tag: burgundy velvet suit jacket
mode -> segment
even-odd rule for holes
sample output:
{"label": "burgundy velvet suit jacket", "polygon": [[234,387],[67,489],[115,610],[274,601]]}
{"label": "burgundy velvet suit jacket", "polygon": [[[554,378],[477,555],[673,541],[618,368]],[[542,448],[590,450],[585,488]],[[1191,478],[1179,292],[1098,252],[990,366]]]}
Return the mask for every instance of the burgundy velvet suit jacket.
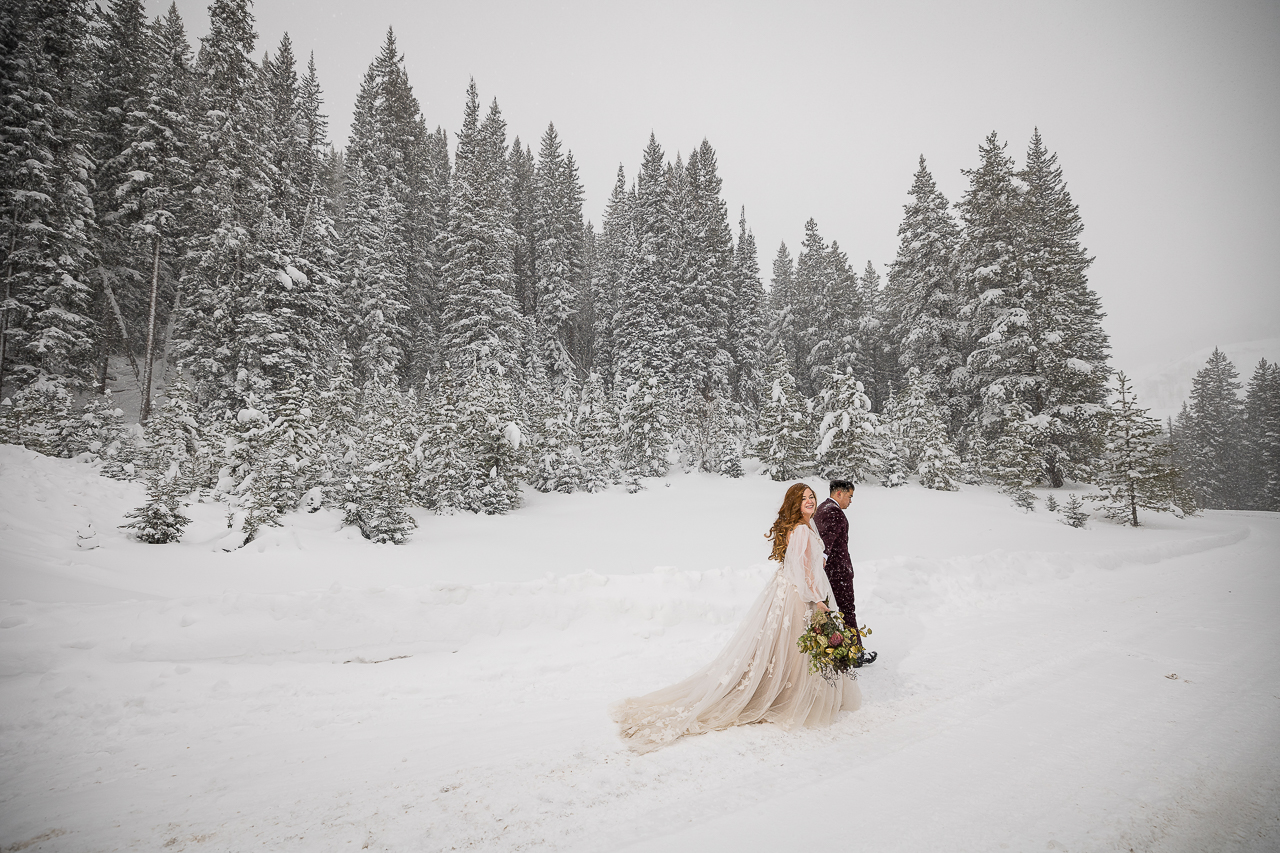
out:
{"label": "burgundy velvet suit jacket", "polygon": [[844,512],[835,501],[828,498],[817,509],[814,516],[815,525],[823,541],[827,557],[826,570],[834,588],[840,579],[852,579],[852,568],[848,545],[849,527],[847,518]]}

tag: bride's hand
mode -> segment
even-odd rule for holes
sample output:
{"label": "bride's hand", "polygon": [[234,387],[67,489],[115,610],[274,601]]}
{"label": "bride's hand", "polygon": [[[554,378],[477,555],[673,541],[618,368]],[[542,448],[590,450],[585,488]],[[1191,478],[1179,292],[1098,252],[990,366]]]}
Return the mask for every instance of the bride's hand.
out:
{"label": "bride's hand", "polygon": [[830,612],[830,608],[823,602],[815,602],[815,607],[823,612]]}

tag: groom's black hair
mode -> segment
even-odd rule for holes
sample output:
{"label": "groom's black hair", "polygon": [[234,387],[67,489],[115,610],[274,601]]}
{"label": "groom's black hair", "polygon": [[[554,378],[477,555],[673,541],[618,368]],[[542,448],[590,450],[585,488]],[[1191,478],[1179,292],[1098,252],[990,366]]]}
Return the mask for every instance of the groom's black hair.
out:
{"label": "groom's black hair", "polygon": [[829,493],[833,493],[837,491],[846,491],[851,492],[855,491],[855,487],[852,481],[844,479],[832,479],[829,484]]}

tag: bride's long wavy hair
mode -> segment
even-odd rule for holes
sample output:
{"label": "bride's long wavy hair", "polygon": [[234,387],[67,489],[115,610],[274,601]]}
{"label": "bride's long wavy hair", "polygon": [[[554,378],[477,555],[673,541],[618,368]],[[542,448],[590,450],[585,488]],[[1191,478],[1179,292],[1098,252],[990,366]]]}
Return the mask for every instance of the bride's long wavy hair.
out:
{"label": "bride's long wavy hair", "polygon": [[776,519],[766,537],[772,540],[773,544],[770,559],[780,562],[783,561],[791,532],[799,524],[803,523],[801,505],[806,491],[813,491],[805,484],[799,481],[788,488]]}

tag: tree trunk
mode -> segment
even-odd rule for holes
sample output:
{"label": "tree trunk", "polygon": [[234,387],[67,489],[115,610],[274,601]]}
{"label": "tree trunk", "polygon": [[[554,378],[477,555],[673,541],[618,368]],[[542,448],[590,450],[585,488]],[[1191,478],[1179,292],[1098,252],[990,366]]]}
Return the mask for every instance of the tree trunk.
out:
{"label": "tree trunk", "polygon": [[99,379],[99,395],[105,395],[107,388],[109,361],[109,355],[104,352],[102,358]]}
{"label": "tree trunk", "polygon": [[127,329],[123,315],[104,269],[101,273],[103,280],[103,287],[114,316],[120,329],[122,337],[122,347],[129,361],[135,375],[135,379],[141,389],[141,372],[136,360],[133,355],[127,335]]}
{"label": "tree trunk", "polygon": [[151,408],[151,396],[152,374],[154,355],[155,320],[158,286],[160,247],[161,239],[158,234],[154,237],[153,270],[150,293],[146,350],[145,356],[142,401],[139,418],[139,423],[145,423],[149,416]]}

